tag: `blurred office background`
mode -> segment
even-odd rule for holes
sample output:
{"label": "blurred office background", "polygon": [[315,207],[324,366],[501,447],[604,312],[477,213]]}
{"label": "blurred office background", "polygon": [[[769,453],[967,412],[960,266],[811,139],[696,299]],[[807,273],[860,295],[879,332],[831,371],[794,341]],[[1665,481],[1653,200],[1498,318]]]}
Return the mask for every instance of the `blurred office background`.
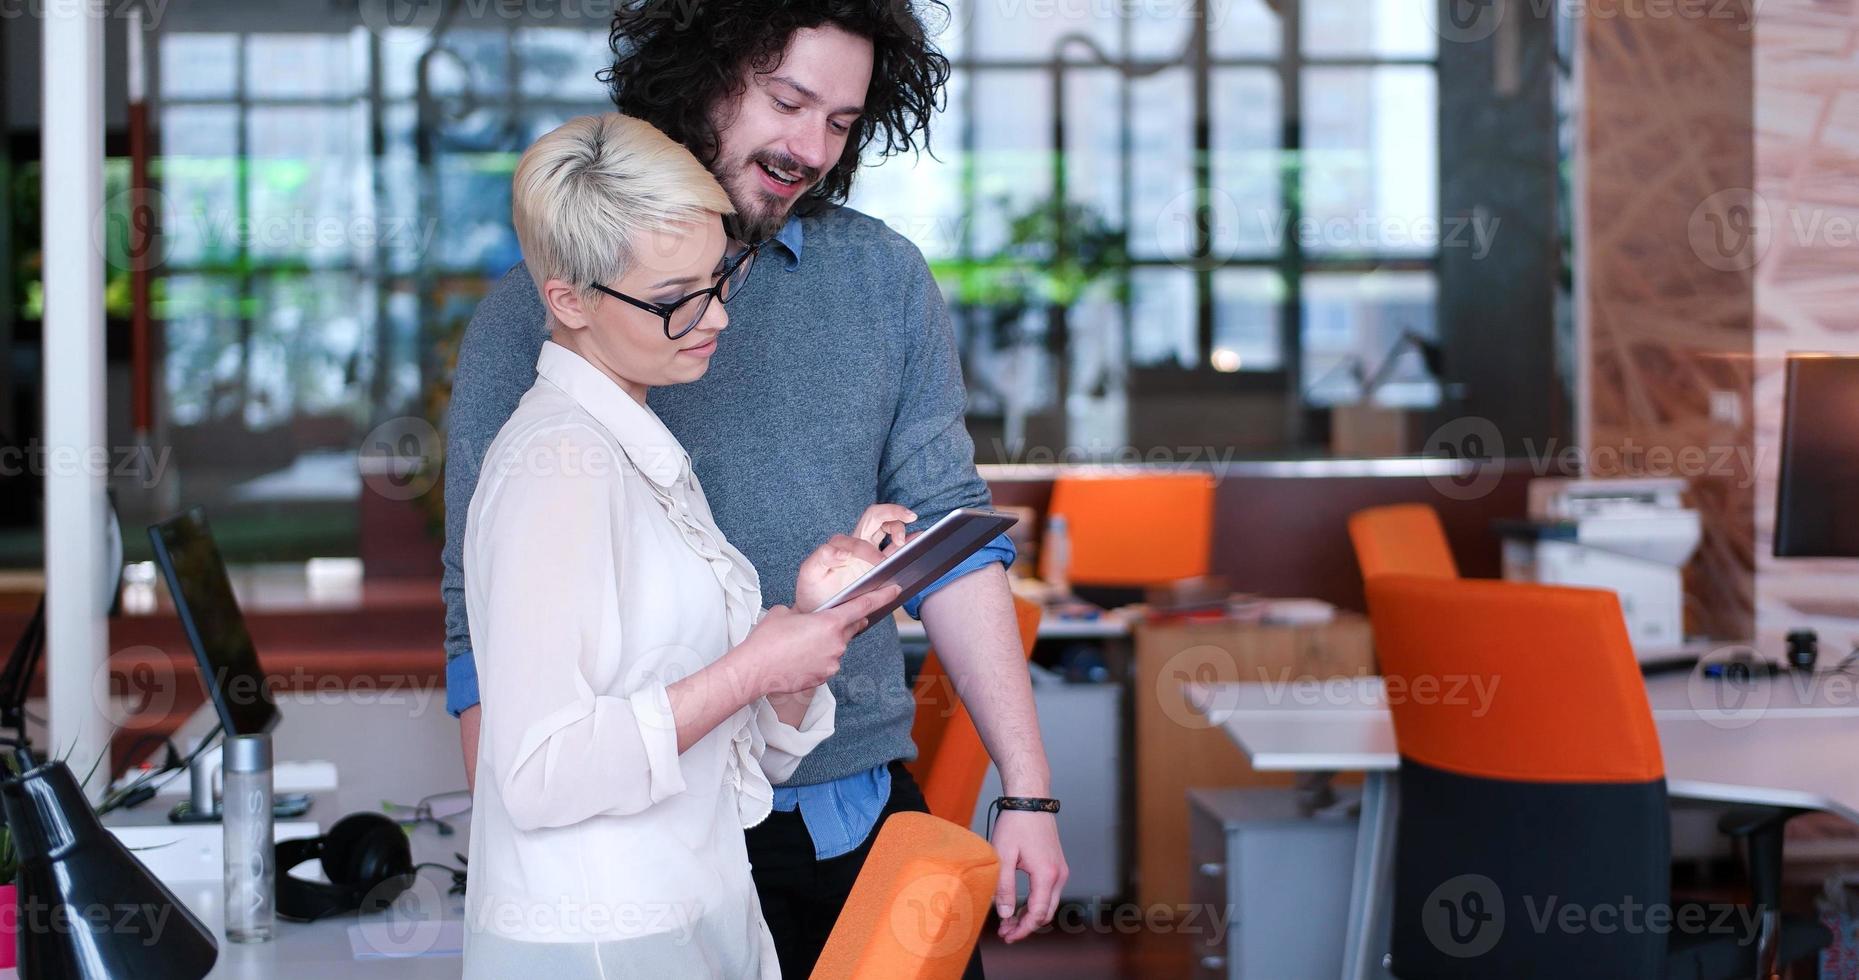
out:
{"label": "blurred office background", "polygon": [[[1344,529],[1351,513],[1380,504],[1427,504],[1466,577],[1503,573],[1498,522],[1526,516],[1538,477],[1672,477],[1700,532],[1683,556],[1676,633],[1775,656],[1787,630],[1817,628],[1828,661],[1859,645],[1858,559],[1771,559],[1786,353],[1859,353],[1859,112],[1859,23],[1851,5],[1814,0],[1654,4],[1472,0],[956,0],[930,22],[956,70],[929,154],[882,161],[860,176],[852,203],[914,241],[931,262],[957,323],[978,459],[1000,505],[1024,507],[1027,553],[1048,543],[1064,484],[1183,468],[1212,476],[1200,507],[1144,510],[1194,520],[1145,539],[1198,551],[1194,567],[1255,613],[1267,599],[1321,599],[1334,647],[1370,662],[1361,575]],[[569,116],[605,110],[607,3],[327,0],[290,4],[168,0],[135,29],[114,5],[105,22],[106,209],[49,219],[88,224],[106,257],[110,479],[133,563],[146,557],[142,527],[188,506],[208,509],[267,668],[296,685],[442,679],[438,566],[443,416],[457,341],[477,302],[517,259],[507,183],[522,148]],[[1092,610],[1052,603],[1032,656],[1055,771],[1114,781],[1065,791],[1067,822],[1079,903],[1134,898],[1146,909],[1186,902],[1188,782],[1238,785],[1259,776],[1180,700],[1206,642],[1156,643],[1126,589]],[[41,91],[38,21],[0,15],[0,570],[18,627],[41,590],[42,434],[41,127],[61,99]],[[109,627],[112,689],[168,691],[158,733],[199,704],[191,657],[146,565],[131,564],[131,593],[145,601]],[[1017,975],[1182,975],[1190,949],[1176,934],[1122,942],[1097,974],[1023,950]],[[1065,532],[1082,558],[1088,532],[1129,523],[1116,507]],[[119,738],[118,765],[147,755]],[[138,63],[146,99],[128,98]]]}
{"label": "blurred office background", "polygon": [[[979,462],[1162,462],[1414,454],[1443,419],[1469,414],[1494,420],[1511,438],[1566,439],[1572,426],[1567,181],[1572,104],[1564,20],[1520,15],[1480,39],[1442,44],[1438,15],[1421,0],[1166,0],[1129,4],[958,1],[929,19],[957,69],[928,155],[890,159],[862,174],[851,203],[913,239],[932,263],[958,321]],[[426,5],[395,27],[378,4],[336,1],[284,5],[172,0],[140,32],[148,80],[145,116],[127,109],[127,22],[108,25],[108,210],[98,225],[109,254],[111,444],[125,449],[117,503],[132,526],[184,503],[212,506],[235,558],[279,559],[358,554],[369,501],[358,450],[400,476],[433,464],[454,345],[476,302],[519,257],[508,219],[508,179],[523,147],[571,115],[605,110],[606,4]],[[38,427],[38,45],[33,21],[6,22],[4,220],[0,220],[0,436],[26,447]],[[146,269],[152,361],[140,371],[131,356],[134,271]],[[30,513],[13,507],[7,561],[36,565]],[[149,194],[130,195],[130,141],[146,136]]]}

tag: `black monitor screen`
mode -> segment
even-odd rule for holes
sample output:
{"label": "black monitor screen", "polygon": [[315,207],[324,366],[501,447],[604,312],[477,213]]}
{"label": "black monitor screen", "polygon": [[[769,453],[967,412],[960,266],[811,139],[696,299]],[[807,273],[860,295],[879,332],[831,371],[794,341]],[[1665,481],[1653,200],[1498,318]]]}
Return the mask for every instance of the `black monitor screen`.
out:
{"label": "black monitor screen", "polygon": [[149,528],[152,546],[182,624],[199,662],[208,694],[217,707],[223,727],[229,734],[246,735],[269,731],[278,721],[279,713],[265,685],[255,649],[246,628],[223,561],[202,510],[195,509]]}
{"label": "black monitor screen", "polygon": [[1859,356],[1789,355],[1786,372],[1786,386],[1773,553],[1777,557],[1859,557]]}

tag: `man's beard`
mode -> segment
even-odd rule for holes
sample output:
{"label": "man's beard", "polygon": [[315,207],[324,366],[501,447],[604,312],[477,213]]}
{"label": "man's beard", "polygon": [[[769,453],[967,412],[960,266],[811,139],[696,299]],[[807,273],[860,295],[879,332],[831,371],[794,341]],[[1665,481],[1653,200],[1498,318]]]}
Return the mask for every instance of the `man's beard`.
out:
{"label": "man's beard", "polygon": [[787,203],[775,198],[758,188],[747,188],[742,192],[729,194],[737,211],[733,219],[734,237],[745,243],[758,243],[772,238],[785,223],[790,209]]}
{"label": "man's beard", "polygon": [[[758,151],[731,168],[731,178],[724,181],[724,186],[736,211],[732,224],[736,238],[746,243],[755,243],[769,240],[784,226],[792,209],[817,182],[821,174],[817,169],[805,166],[784,154],[771,151]],[[791,199],[783,199],[764,190],[753,170],[763,164],[802,176],[803,188]]]}

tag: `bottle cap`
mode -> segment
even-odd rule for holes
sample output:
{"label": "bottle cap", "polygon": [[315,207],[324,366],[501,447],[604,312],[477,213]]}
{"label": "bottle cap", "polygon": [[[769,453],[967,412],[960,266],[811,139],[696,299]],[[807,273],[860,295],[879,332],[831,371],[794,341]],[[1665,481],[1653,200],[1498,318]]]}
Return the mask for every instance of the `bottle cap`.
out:
{"label": "bottle cap", "polygon": [[272,768],[272,750],[270,738],[265,734],[230,736],[225,739],[222,750],[223,771],[241,773],[265,772]]}

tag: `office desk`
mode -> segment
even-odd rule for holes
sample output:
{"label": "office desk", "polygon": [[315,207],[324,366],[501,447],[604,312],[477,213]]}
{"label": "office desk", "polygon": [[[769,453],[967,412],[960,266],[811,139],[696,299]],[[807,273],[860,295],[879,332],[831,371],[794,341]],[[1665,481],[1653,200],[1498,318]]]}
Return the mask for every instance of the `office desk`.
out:
{"label": "office desk", "polygon": [[[1859,763],[1853,762],[1852,747],[1859,742],[1859,678],[1825,673],[1807,682],[1789,675],[1760,680],[1740,689],[1695,675],[1665,675],[1648,679],[1648,695],[1659,734],[1671,796],[1702,801],[1783,806],[1829,811],[1859,823]],[[1399,758],[1381,677],[1282,684],[1240,683],[1188,685],[1189,703],[1226,732],[1259,770],[1302,772],[1354,770],[1365,772],[1343,972],[1347,980],[1386,977],[1380,963],[1386,944],[1392,853]],[[1460,696],[1478,698],[1469,687]]]}
{"label": "office desk", "polygon": [[[369,689],[313,691],[277,694],[281,720],[273,736],[275,762],[327,760],[337,765],[338,789],[317,795],[308,818],[325,830],[347,814],[362,810],[380,812],[383,800],[414,805],[421,797],[465,787],[457,722],[444,712],[443,690]],[[342,914],[312,923],[278,922],[276,937],[266,944],[231,944],[224,939],[221,882],[189,882],[171,886],[185,905],[213,932],[221,947],[211,978],[316,980],[344,978],[405,978],[427,980],[459,977],[463,963],[458,955],[357,959],[351,947],[350,926],[362,925],[363,948],[380,953],[410,954],[455,944],[463,918],[462,896],[449,896],[450,876],[429,868],[393,911],[374,915]],[[417,826],[409,833],[414,860],[459,865],[454,853],[468,850],[469,813],[448,820],[457,832],[443,837],[430,823]],[[186,751],[214,722],[209,705],[185,722],[175,740]],[[164,810],[177,799],[165,792],[142,806]],[[184,794],[187,780],[183,774],[169,786]]]}

